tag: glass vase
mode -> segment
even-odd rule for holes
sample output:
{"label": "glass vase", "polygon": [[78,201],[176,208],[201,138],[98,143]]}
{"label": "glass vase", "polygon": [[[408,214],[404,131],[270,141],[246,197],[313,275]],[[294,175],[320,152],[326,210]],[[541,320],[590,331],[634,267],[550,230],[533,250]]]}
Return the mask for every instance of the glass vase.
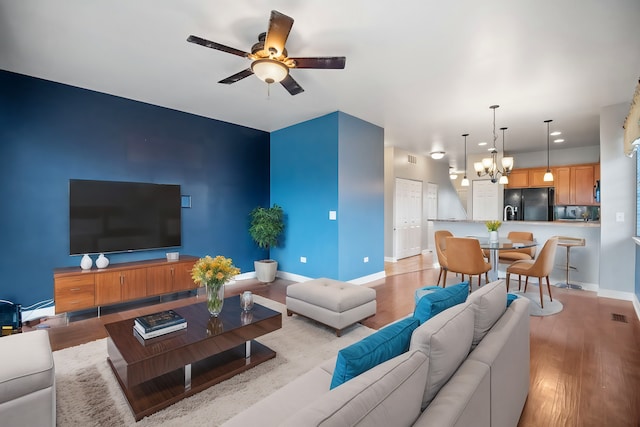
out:
{"label": "glass vase", "polygon": [[224,301],[224,284],[206,284],[207,304],[207,308],[209,312],[213,317],[217,317],[221,312],[223,307]]}

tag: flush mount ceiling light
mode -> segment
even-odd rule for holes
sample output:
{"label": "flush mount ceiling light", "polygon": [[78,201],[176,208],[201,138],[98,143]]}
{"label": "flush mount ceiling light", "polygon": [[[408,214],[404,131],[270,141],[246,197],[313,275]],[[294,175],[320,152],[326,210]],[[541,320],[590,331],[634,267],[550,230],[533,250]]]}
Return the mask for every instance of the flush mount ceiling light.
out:
{"label": "flush mount ceiling light", "polygon": [[467,177],[467,141],[466,139],[469,134],[463,134],[465,147],[464,154],[464,176],[461,182],[461,186],[464,187],[468,187],[469,185],[469,181]]}
{"label": "flush mount ceiling light", "polygon": [[449,166],[449,176],[451,180],[456,180],[458,176],[456,172],[455,172],[453,167],[451,166]]}
{"label": "flush mount ceiling light", "polygon": [[495,122],[495,111],[500,105],[493,105],[488,108],[493,109],[493,146],[489,150],[491,157],[483,158],[481,162],[474,162],[474,168],[479,178],[480,177],[488,175],[492,183],[500,181],[501,185],[509,182],[507,177],[513,168],[513,157],[504,157],[504,132],[507,128],[501,128],[503,131],[503,148],[502,169],[498,166],[497,161],[498,150],[496,148],[496,142],[497,138]]}
{"label": "flush mount ceiling light", "polygon": [[552,120],[546,120],[543,122],[547,123],[547,169],[545,175],[544,173],[543,181],[547,182],[551,182],[555,180],[552,173],[550,169],[549,154],[550,150],[549,139],[550,134],[549,131],[550,122],[552,122]]}
{"label": "flush mount ceiling light", "polygon": [[445,156],[445,152],[441,151],[434,151],[436,152],[431,152],[430,155],[432,159],[437,160],[441,159]]}
{"label": "flush mount ceiling light", "polygon": [[557,136],[562,134],[562,132],[560,131],[555,131],[549,134],[552,136]]}
{"label": "flush mount ceiling light", "polygon": [[564,139],[560,138],[558,139],[556,139],[552,142],[557,143],[561,143],[565,141]]}
{"label": "flush mount ceiling light", "polygon": [[289,73],[288,67],[281,62],[267,58],[265,59],[261,59],[254,61],[251,65],[251,69],[256,76],[261,80],[269,84],[280,82],[286,78]]}

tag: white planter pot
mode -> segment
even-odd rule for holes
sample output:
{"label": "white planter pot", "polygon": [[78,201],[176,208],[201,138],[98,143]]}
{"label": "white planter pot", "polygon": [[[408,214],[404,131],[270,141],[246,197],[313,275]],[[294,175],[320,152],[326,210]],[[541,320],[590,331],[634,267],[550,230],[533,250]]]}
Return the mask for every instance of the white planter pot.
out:
{"label": "white planter pot", "polygon": [[490,231],[489,234],[489,241],[492,242],[498,242],[499,240],[499,238],[498,231]]}
{"label": "white planter pot", "polygon": [[277,261],[273,260],[262,260],[260,261],[254,261],[254,266],[256,274],[257,279],[261,282],[266,283],[270,283],[274,281],[276,276],[278,265]]}

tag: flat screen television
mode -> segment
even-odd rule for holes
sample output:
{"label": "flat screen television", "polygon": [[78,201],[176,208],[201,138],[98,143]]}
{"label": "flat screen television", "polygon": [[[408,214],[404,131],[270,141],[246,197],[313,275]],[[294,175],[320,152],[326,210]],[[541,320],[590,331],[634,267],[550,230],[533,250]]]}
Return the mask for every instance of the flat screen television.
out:
{"label": "flat screen television", "polygon": [[71,255],[101,253],[123,252],[181,246],[181,198],[179,185],[129,182],[86,180],[70,179],[69,184],[69,242]]}

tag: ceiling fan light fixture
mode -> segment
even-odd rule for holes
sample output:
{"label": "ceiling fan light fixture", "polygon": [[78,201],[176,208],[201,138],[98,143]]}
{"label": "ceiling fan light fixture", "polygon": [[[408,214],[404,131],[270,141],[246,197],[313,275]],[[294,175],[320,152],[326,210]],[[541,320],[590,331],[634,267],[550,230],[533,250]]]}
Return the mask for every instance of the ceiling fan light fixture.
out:
{"label": "ceiling fan light fixture", "polygon": [[255,60],[251,65],[251,69],[256,76],[261,80],[269,84],[280,82],[288,76],[289,70],[287,66],[276,60],[266,58]]}

